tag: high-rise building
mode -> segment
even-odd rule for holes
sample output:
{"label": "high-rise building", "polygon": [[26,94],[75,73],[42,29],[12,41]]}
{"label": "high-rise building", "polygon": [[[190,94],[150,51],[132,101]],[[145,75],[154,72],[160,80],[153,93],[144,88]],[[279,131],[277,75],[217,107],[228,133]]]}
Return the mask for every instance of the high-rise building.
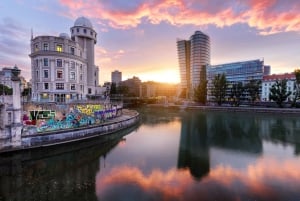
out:
{"label": "high-rise building", "polygon": [[210,40],[209,36],[205,34],[200,31],[196,31],[190,38],[191,44],[191,66],[190,70],[191,82],[191,89],[193,94],[193,89],[194,89],[199,85],[202,80],[206,80],[206,66],[210,64]]}
{"label": "high-rise building", "polygon": [[196,87],[200,84],[201,80],[206,80],[206,66],[210,64],[210,40],[209,36],[205,34],[200,31],[196,31],[190,38],[190,40],[177,40],[177,49],[179,65],[180,70],[181,88],[181,94],[184,94],[184,97],[189,98],[193,97],[193,92]]}
{"label": "high-rise building", "polygon": [[94,29],[90,20],[84,17],[79,17],[71,28],[71,38],[68,34],[63,33],[58,36],[51,36],[45,35],[36,37],[31,39],[31,54],[29,55],[31,59],[32,83],[32,100],[42,102],[68,102],[74,100],[85,99],[87,95],[92,95],[96,94],[99,83],[99,68],[95,64],[95,58],[94,47],[97,41],[97,34]]}
{"label": "high-rise building", "polygon": [[116,70],[112,72],[111,75],[111,82],[116,84],[116,86],[118,86],[122,80],[122,72],[121,72],[117,70]]}
{"label": "high-rise building", "polygon": [[182,97],[187,98],[189,97],[190,89],[190,41],[186,40],[177,40],[177,51],[178,55],[179,67],[181,83],[180,82],[181,87],[181,91]]}

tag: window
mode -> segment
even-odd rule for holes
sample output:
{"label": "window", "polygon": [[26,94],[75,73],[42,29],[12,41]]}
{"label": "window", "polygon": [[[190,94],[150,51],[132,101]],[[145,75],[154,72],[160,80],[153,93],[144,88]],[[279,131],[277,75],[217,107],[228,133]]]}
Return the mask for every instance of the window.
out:
{"label": "window", "polygon": [[36,71],[36,77],[38,80],[39,76],[39,71]]}
{"label": "window", "polygon": [[80,81],[84,80],[83,79],[83,75],[81,73],[80,75]]}
{"label": "window", "polygon": [[82,72],[82,64],[80,64],[80,69]]}
{"label": "window", "polygon": [[39,45],[37,44],[35,44],[35,45],[34,51],[36,51],[34,52],[39,51]]}
{"label": "window", "polygon": [[75,70],[75,63],[76,62],[72,61],[71,62],[70,68],[73,70]]}
{"label": "window", "polygon": [[71,54],[74,55],[75,55],[75,49],[76,48],[72,47],[70,49]]}
{"label": "window", "polygon": [[56,83],[56,90],[64,90],[64,83]]}
{"label": "window", "polygon": [[49,62],[48,58],[44,58],[43,61],[44,66],[49,66]]}
{"label": "window", "polygon": [[39,66],[39,62],[37,58],[35,61],[35,66],[38,67]]}
{"label": "window", "polygon": [[76,90],[76,85],[75,84],[71,84],[71,90]]}
{"label": "window", "polygon": [[49,49],[49,44],[48,43],[44,43],[43,45],[43,49],[44,51],[48,51]]}
{"label": "window", "polygon": [[73,35],[74,31],[74,30],[72,29],[71,31]]}
{"label": "window", "polygon": [[92,92],[91,88],[88,88],[88,94],[91,94]]}
{"label": "window", "polygon": [[49,88],[49,83],[44,83],[44,90],[48,90]]}
{"label": "window", "polygon": [[56,78],[58,79],[62,79],[63,77],[63,71],[61,70],[57,70],[57,73]]}
{"label": "window", "polygon": [[84,91],[84,89],[83,85],[80,85],[81,92],[82,91]]}
{"label": "window", "polygon": [[8,124],[11,124],[12,120],[12,113],[10,112],[8,112]]}
{"label": "window", "polygon": [[87,30],[85,29],[83,30],[86,35],[87,31]]}
{"label": "window", "polygon": [[74,71],[71,71],[70,74],[70,80],[75,80],[75,77],[76,75]]}
{"label": "window", "polygon": [[79,33],[79,28],[76,29],[77,33]]}
{"label": "window", "polygon": [[91,31],[90,30],[90,35],[93,36],[93,32]]}
{"label": "window", "polygon": [[49,71],[48,70],[44,70],[44,78],[49,78]]}
{"label": "window", "polygon": [[56,66],[58,67],[62,67],[62,59],[57,59],[56,62]]}
{"label": "window", "polygon": [[57,44],[59,45],[56,45],[56,51],[58,52],[62,52],[62,48],[63,48],[61,44]]}

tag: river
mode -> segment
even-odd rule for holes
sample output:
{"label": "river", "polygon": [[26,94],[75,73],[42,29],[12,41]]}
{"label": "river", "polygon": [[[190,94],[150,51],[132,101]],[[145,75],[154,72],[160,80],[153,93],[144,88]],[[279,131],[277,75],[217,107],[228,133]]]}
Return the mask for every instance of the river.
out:
{"label": "river", "polygon": [[300,200],[300,116],[247,113],[233,113],[192,111],[151,108],[138,109],[141,114],[141,123],[134,127],[107,137],[66,145],[28,151],[17,153],[0,155],[0,201],[47,200],[71,200],[136,201],[203,200]]}

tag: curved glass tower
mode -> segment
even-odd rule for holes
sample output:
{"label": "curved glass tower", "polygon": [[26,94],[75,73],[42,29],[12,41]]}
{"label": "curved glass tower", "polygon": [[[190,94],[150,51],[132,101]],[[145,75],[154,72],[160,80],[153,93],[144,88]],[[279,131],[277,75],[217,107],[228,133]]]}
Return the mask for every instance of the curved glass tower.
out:
{"label": "curved glass tower", "polygon": [[190,38],[191,44],[191,66],[190,70],[191,84],[191,91],[193,94],[193,89],[197,87],[199,84],[201,80],[206,80],[206,66],[210,64],[210,40],[209,36],[205,34],[200,31],[196,31]]}

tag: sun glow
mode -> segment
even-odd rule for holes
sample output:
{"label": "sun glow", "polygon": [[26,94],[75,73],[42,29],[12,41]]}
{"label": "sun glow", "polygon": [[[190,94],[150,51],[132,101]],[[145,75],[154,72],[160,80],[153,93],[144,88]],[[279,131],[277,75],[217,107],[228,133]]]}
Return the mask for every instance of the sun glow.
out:
{"label": "sun glow", "polygon": [[137,76],[143,81],[153,81],[167,83],[171,83],[175,84],[180,82],[178,69],[172,69],[174,70],[167,69],[165,70],[153,71],[145,73],[141,73],[138,75]]}

